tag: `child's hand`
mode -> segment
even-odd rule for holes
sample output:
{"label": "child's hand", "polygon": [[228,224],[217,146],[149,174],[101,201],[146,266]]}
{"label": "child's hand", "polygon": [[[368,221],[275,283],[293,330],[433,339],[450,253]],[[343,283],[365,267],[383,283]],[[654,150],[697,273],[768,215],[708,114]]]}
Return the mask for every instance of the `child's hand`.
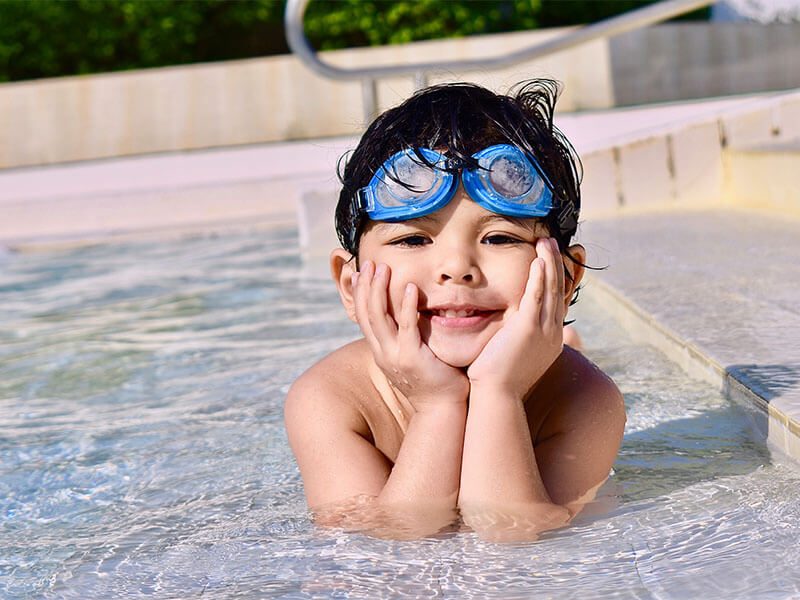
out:
{"label": "child's hand", "polygon": [[529,277],[518,310],[511,315],[501,329],[493,336],[467,371],[472,388],[492,389],[522,400],[561,353],[563,348],[563,320],[566,312],[564,298],[564,272],[561,257],[556,242],[551,238],[540,238],[536,244],[537,258],[530,264]]}
{"label": "child's hand", "polygon": [[401,305],[396,311],[397,322],[388,312],[388,289],[390,277],[389,267],[383,263],[377,267],[370,261],[365,261],[360,273],[354,273],[352,278],[357,321],[372,351],[375,361],[390,381],[412,404],[417,411],[433,403],[448,402],[465,402],[469,393],[469,381],[462,371],[441,361],[421,339],[418,324],[418,288],[412,283],[407,284]]}

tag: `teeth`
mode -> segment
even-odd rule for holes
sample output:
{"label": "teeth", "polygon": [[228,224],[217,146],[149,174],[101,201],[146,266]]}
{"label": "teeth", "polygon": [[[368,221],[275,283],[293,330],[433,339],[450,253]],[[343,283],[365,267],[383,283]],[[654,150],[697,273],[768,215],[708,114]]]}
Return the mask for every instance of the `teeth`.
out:
{"label": "teeth", "polygon": [[472,316],[475,312],[471,310],[458,310],[448,309],[446,310],[437,310],[436,312],[438,316],[448,318],[455,318]]}

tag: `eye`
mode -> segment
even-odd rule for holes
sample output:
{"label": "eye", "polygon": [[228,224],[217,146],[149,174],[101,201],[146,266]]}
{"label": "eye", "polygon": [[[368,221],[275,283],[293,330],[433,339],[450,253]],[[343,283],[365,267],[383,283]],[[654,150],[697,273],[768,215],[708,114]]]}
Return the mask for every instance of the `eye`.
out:
{"label": "eye", "polygon": [[482,243],[492,245],[507,245],[524,243],[524,240],[509,234],[493,233],[488,235],[483,238]]}
{"label": "eye", "polygon": [[430,239],[425,236],[420,234],[412,234],[393,241],[389,244],[394,246],[409,247],[419,247],[430,243]]}

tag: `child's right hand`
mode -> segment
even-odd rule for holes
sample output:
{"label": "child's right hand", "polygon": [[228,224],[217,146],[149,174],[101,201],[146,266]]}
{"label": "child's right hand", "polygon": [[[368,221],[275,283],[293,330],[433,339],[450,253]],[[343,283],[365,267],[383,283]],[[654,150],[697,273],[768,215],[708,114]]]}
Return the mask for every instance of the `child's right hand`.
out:
{"label": "child's right hand", "polygon": [[464,372],[441,361],[421,339],[418,324],[418,288],[412,283],[407,284],[399,310],[396,309],[396,320],[388,312],[388,291],[391,274],[388,265],[381,264],[377,267],[370,261],[365,261],[360,272],[354,273],[352,279],[357,321],[372,351],[375,360],[393,386],[399,390],[418,411],[435,404],[450,402],[465,403],[469,393],[469,380]]}

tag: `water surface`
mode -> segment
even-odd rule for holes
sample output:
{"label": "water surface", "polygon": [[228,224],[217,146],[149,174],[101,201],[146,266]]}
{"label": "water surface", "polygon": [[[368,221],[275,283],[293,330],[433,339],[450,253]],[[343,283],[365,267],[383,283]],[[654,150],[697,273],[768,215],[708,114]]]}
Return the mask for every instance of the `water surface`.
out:
{"label": "water surface", "polygon": [[300,480],[282,425],[282,403],[290,382],[315,361],[358,334],[340,307],[334,285],[301,261],[294,229],[268,232],[96,246],[41,254],[4,255],[0,266],[0,597],[66,598],[213,597],[365,598],[386,597],[438,598],[619,597],[657,598],[790,597],[800,595],[800,473],[751,437],[749,412],[688,377],[651,348],[633,343],[615,322],[584,300],[574,310],[589,356],[620,384],[628,409],[626,436],[605,495],[613,499],[599,513],[531,544],[494,545],[466,532],[408,543],[315,528],[308,519]]}

